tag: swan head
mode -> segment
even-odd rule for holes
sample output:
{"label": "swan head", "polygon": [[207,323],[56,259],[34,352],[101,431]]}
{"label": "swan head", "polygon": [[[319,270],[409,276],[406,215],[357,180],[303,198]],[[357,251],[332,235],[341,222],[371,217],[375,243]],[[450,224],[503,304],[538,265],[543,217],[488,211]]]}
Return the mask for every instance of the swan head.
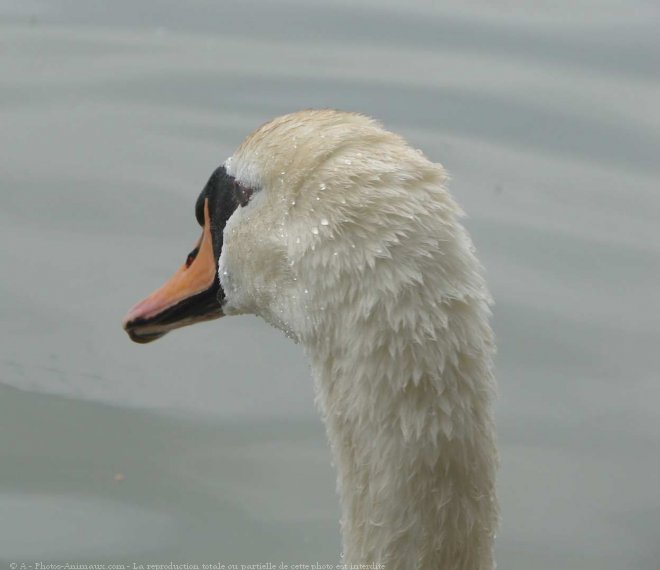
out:
{"label": "swan head", "polygon": [[[400,251],[398,260],[391,259],[395,246],[410,238],[419,248],[437,244],[438,236],[421,238],[413,234],[429,230],[424,216],[447,216],[458,212],[443,188],[444,170],[371,119],[359,114],[327,110],[307,110],[279,117],[262,126],[246,138],[231,157],[215,171],[196,202],[196,216],[203,233],[185,263],[166,284],[129,311],[123,326],[135,342],[149,342],[178,327],[227,315],[250,313],[259,315],[298,341],[325,327],[323,316],[337,310],[348,299],[361,296],[364,308],[377,304],[378,295],[416,277],[420,271]],[[399,269],[390,268],[395,261]]]}

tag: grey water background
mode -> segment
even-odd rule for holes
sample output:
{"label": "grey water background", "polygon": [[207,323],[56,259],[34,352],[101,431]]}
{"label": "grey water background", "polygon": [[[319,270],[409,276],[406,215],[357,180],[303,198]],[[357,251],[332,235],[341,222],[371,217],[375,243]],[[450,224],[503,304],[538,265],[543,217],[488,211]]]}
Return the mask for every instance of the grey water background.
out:
{"label": "grey water background", "polygon": [[163,281],[180,264],[198,235],[193,203],[210,173],[252,129],[275,115],[305,107],[334,107],[372,114],[451,171],[451,190],[470,215],[465,221],[476,242],[497,302],[494,320],[498,341],[501,530],[496,541],[500,569],[657,569],[660,561],[660,381],[658,372],[660,264],[660,8],[655,1],[567,0],[537,2],[472,0],[460,3],[393,0],[354,2],[163,1],[1,0],[0,5],[0,504],[0,562],[337,562],[340,548],[334,476],[322,426],[314,407],[312,384],[301,349],[254,317],[235,317],[178,331],[147,347],[130,343],[118,324],[126,309]]}

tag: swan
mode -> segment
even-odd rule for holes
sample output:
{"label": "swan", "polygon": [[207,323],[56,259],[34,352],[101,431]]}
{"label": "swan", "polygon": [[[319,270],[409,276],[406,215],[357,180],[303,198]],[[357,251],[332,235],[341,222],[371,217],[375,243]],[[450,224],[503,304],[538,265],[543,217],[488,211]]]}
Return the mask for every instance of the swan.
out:
{"label": "swan", "polygon": [[494,568],[493,545],[498,519],[495,479],[497,456],[492,408],[495,386],[493,371],[494,338],[489,324],[491,299],[470,238],[460,222],[462,212],[445,188],[446,172],[374,120],[360,114],[327,110],[306,110],[275,118],[250,134],[227,161],[213,173],[196,202],[195,214],[203,233],[185,261],[168,282],[130,310],[122,324],[134,342],[150,342],[175,328],[225,315],[257,314],[303,347],[312,367],[318,408],[323,417],[337,473],[345,564],[382,564],[388,570],[486,570]]}

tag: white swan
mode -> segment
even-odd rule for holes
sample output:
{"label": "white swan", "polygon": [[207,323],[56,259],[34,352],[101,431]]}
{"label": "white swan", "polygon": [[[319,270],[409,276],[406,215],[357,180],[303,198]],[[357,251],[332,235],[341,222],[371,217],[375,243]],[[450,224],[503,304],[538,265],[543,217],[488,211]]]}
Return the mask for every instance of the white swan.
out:
{"label": "white swan", "polygon": [[148,342],[177,327],[217,316],[256,313],[302,344],[312,364],[320,407],[337,466],[345,563],[385,563],[387,570],[487,570],[493,568],[493,540],[498,517],[494,483],[497,460],[491,406],[494,389],[492,370],[493,338],[488,322],[490,298],[469,237],[459,221],[461,211],[445,189],[445,171],[374,121],[358,114],[324,110],[304,111],[277,118],[254,131],[214,174],[198,199],[196,213],[204,233],[183,266],[168,283],[130,311],[123,325],[135,341]]}

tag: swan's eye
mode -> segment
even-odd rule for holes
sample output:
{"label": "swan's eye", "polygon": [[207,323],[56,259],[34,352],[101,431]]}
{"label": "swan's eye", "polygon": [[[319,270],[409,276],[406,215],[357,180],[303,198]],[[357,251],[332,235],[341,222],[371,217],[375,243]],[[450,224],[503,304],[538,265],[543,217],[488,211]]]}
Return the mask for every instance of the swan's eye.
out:
{"label": "swan's eye", "polygon": [[249,202],[253,193],[252,189],[234,180],[234,186],[235,196],[238,203],[241,207],[246,206]]}
{"label": "swan's eye", "polygon": [[191,265],[197,256],[197,255],[199,251],[199,247],[197,247],[189,253],[186,259],[186,260],[185,264],[187,268]]}

